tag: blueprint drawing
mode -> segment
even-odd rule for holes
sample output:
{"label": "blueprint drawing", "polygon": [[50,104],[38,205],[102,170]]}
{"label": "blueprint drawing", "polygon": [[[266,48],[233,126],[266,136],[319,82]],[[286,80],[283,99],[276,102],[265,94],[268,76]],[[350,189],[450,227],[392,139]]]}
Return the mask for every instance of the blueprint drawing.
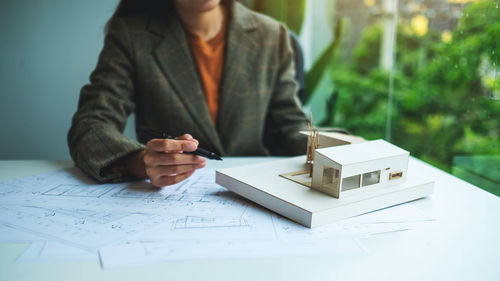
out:
{"label": "blueprint drawing", "polygon": [[382,233],[406,230],[405,219],[413,222],[429,220],[424,215],[413,211],[411,206],[396,206],[398,215],[389,209],[369,214],[367,218],[359,217],[312,229],[306,228],[267,210],[229,191],[215,183],[215,171],[210,169],[197,170],[190,178],[180,183],[159,189],[152,186],[146,181],[106,184],[99,184],[88,178],[77,167],[0,183],[0,241],[19,241],[34,242],[19,260],[23,261],[64,259],[87,260],[94,254],[105,268],[181,259],[280,256],[364,254],[365,250],[358,242],[356,238]]}

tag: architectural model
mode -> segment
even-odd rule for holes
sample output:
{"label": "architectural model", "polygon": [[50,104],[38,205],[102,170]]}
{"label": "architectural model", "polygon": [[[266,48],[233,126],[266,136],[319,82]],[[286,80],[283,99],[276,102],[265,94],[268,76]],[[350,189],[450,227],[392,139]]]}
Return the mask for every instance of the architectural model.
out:
{"label": "architectural model", "polygon": [[405,181],[408,167],[409,152],[402,149],[383,140],[375,140],[362,143],[332,147],[319,149],[315,150],[313,167],[311,188],[320,191],[337,198],[365,191],[369,189],[383,188],[389,185],[399,184]]}
{"label": "architectural model", "polygon": [[236,193],[307,227],[313,227],[410,201],[427,196],[433,192],[433,181],[408,170],[409,152],[383,140],[367,141],[361,138],[337,133],[326,133],[315,130],[310,126],[309,132],[302,132],[309,136],[309,141],[305,155],[276,161],[224,169],[216,171],[216,183]]}

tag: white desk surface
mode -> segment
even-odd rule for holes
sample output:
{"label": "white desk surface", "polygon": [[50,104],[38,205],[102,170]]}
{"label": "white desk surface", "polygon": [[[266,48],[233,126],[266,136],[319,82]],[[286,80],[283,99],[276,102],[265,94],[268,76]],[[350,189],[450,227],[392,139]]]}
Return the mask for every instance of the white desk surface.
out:
{"label": "white desk surface", "polygon": [[[179,261],[137,267],[102,270],[97,262],[49,262],[15,263],[16,259],[29,244],[0,243],[0,280],[68,280],[72,281],[85,280],[285,280],[500,280],[500,217],[500,198],[418,160],[412,158],[409,165],[411,169],[416,169],[427,176],[435,179],[435,190],[432,196],[409,203],[438,220],[421,226],[413,230],[384,234],[362,239],[362,243],[369,250],[368,254],[361,256],[333,257],[304,257],[244,259],[214,259]],[[0,165],[0,181],[37,174],[74,165],[69,161],[20,160],[1,160]],[[222,162],[208,161],[210,168],[228,167],[272,159],[274,158],[227,158]]]}

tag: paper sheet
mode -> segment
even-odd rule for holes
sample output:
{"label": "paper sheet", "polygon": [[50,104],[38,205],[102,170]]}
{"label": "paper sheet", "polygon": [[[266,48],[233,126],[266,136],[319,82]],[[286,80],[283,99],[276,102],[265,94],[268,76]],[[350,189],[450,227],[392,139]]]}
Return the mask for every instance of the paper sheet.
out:
{"label": "paper sheet", "polygon": [[73,247],[63,244],[55,242],[39,241],[34,242],[18,257],[17,262],[27,262],[50,261],[93,261],[98,260],[97,252],[88,251]]}
{"label": "paper sheet", "polygon": [[46,240],[61,243],[89,251],[94,251],[101,247],[127,236],[139,232],[166,221],[165,217],[159,215],[143,213],[107,212],[109,211],[81,209],[29,206],[17,206],[9,205],[0,207],[0,222],[11,227],[36,235]]}
{"label": "paper sheet", "polygon": [[34,234],[28,233],[20,230],[14,227],[7,226],[0,223],[0,242],[13,243],[29,243],[33,241],[44,241],[46,240]]}
{"label": "paper sheet", "polygon": [[365,252],[355,238],[383,233],[406,230],[405,221],[429,220],[409,205],[396,206],[397,210],[387,209],[313,229],[306,228],[277,215],[215,184],[215,171],[208,169],[199,170],[186,181],[160,189],[153,188],[148,182],[139,182],[112,184],[96,184],[76,168],[0,183],[0,241],[14,241],[13,235],[23,234],[23,241],[45,241],[34,243],[18,261],[69,259],[88,259],[89,255],[99,252],[102,266],[113,267],[178,259],[248,257],[286,255],[326,255],[359,254]]}
{"label": "paper sheet", "polygon": [[421,212],[416,208],[408,204],[402,204],[394,206],[357,216],[340,221],[338,223],[344,223],[348,224],[357,223],[408,223],[412,222],[433,221],[434,219],[429,217]]}
{"label": "paper sheet", "polygon": [[365,250],[354,237],[339,237],[334,239],[323,239],[315,241],[305,241],[283,242],[278,243],[271,241],[225,241],[195,241],[179,244],[178,241],[167,242],[149,241],[138,241],[119,244],[104,248],[100,250],[100,257],[103,268],[110,268],[141,265],[148,263],[158,263],[172,260],[195,259],[234,258],[244,258],[294,256],[324,256],[357,255],[364,254]]}

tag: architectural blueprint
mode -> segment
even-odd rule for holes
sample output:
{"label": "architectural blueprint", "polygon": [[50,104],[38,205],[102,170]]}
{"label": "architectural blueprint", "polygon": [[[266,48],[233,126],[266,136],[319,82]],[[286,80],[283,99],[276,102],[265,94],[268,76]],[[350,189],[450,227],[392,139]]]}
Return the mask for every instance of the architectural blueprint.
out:
{"label": "architectural blueprint", "polygon": [[247,257],[293,255],[328,255],[361,254],[365,251],[355,238],[374,234],[404,230],[408,228],[404,223],[405,218],[412,221],[427,221],[427,217],[407,210],[412,207],[398,206],[399,218],[390,217],[390,210],[381,210],[381,215],[371,214],[369,218],[356,221],[345,221],[312,229],[305,228],[238,196],[215,184],[215,171],[208,169],[199,170],[189,179],[178,184],[160,189],[152,187],[147,181],[110,184],[98,184],[86,177],[77,167],[50,173],[0,183],[0,242],[24,241],[33,243],[19,259],[20,261],[43,260],[55,260],[59,257],[66,260],[87,260],[91,257],[100,258],[103,267],[112,267],[180,259]]}
{"label": "architectural blueprint", "polygon": [[90,251],[77,248],[60,243],[48,241],[36,241],[31,243],[29,247],[17,258],[16,262],[25,262],[48,261],[97,261],[98,257],[96,251]]}

